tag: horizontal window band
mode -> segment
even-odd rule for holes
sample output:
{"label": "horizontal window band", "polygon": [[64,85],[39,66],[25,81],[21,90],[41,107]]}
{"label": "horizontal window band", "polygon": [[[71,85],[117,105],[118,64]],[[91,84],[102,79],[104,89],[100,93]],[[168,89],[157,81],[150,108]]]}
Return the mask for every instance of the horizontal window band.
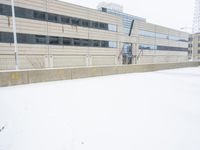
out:
{"label": "horizontal window band", "polygon": [[167,51],[177,51],[188,52],[188,48],[175,47],[169,46],[155,45],[140,44],[139,47],[139,49],[144,50],[152,50]]}
{"label": "horizontal window band", "polygon": [[[116,25],[95,21],[84,19],[73,17],[56,14],[46,12],[35,10],[19,7],[15,6],[15,16],[19,18],[22,18],[35,20],[51,22],[55,23],[66,24],[71,25],[84,27],[97,29],[101,30],[105,30],[115,32],[117,32],[117,28]],[[0,4],[0,15],[11,16],[12,16],[12,10],[10,5]],[[115,26],[114,28],[112,27]]]}
{"label": "horizontal window band", "polygon": [[[117,48],[117,42],[111,41],[98,40],[86,39],[75,38],[65,37],[49,36],[43,35],[25,34],[21,33],[17,33],[17,42],[20,44],[38,44],[53,45],[72,46],[92,47],[107,48]],[[0,43],[13,43],[14,41],[12,32],[0,32]]]}

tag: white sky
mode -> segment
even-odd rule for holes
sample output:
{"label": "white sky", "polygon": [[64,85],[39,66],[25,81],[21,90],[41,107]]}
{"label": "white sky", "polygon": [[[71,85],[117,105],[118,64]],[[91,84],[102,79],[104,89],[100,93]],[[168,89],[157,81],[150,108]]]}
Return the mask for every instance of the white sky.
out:
{"label": "white sky", "polygon": [[[124,6],[124,12],[134,15],[142,17],[147,19],[147,23],[148,22],[180,30],[180,28],[185,27],[192,27],[193,16],[194,8],[194,1],[196,0],[111,0],[105,2],[113,2]],[[84,6],[96,9],[96,7],[98,3],[104,1],[102,0],[62,0],[64,1]]]}

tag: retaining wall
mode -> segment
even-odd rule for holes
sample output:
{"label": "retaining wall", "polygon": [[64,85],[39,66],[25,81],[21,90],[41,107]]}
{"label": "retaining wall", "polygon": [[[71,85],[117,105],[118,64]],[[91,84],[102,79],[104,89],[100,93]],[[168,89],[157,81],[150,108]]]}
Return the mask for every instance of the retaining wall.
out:
{"label": "retaining wall", "polygon": [[47,69],[39,70],[29,70],[9,71],[1,71],[0,74],[0,87],[10,86],[33,83],[44,82],[62,80],[66,80],[82,78],[111,75],[118,74],[132,73],[139,72],[147,72],[161,70],[180,68],[200,66],[200,62],[185,62],[183,63],[172,63],[152,64],[133,65],[117,66],[97,67],[91,67],[71,68]]}

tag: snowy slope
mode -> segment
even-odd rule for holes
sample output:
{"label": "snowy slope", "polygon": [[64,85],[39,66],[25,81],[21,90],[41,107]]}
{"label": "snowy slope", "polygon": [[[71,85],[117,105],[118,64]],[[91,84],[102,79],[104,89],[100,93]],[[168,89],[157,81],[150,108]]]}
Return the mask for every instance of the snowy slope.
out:
{"label": "snowy slope", "polygon": [[161,71],[148,73],[141,73],[122,75],[63,81],[25,85],[13,87],[0,88],[0,129],[4,127],[0,133],[0,150],[200,150],[200,67],[196,68],[191,68]]}

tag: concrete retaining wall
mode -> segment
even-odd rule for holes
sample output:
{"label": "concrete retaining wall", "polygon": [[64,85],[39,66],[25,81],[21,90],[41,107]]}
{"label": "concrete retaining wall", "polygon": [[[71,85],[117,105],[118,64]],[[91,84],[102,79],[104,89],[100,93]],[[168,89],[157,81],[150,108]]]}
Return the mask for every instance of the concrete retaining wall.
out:
{"label": "concrete retaining wall", "polygon": [[72,68],[49,69],[37,70],[32,70],[12,71],[1,71],[0,74],[0,87],[10,86],[33,83],[44,82],[62,80],[76,79],[81,78],[86,78],[91,77],[102,76],[118,74],[132,73],[139,72],[145,72],[161,70],[170,69],[189,67],[191,67],[200,66],[200,62],[184,62],[186,63],[181,63],[153,64],[137,65],[117,66],[97,67]]}

